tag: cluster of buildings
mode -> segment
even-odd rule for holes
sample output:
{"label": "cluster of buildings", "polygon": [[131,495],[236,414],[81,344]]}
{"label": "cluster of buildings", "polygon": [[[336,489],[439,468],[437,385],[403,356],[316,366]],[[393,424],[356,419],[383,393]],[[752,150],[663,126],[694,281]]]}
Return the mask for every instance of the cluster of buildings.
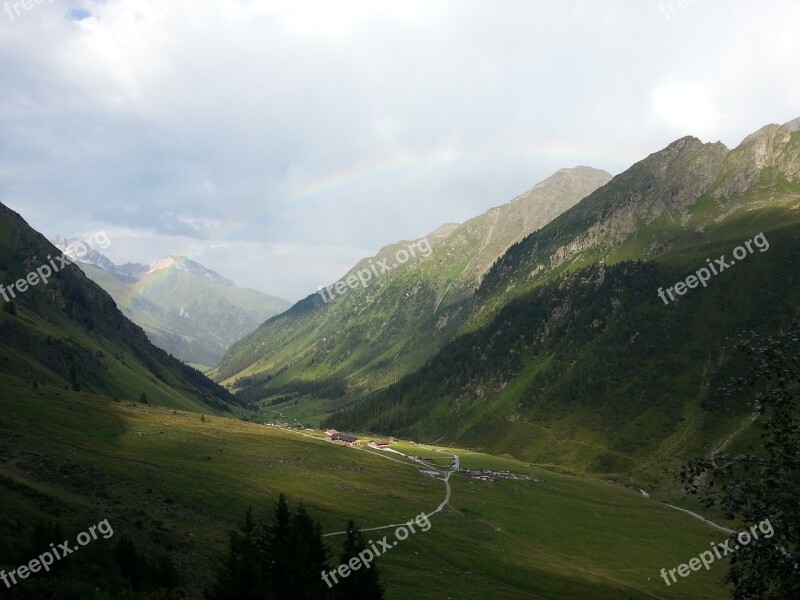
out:
{"label": "cluster of buildings", "polygon": [[[349,446],[354,445],[358,445],[360,441],[358,437],[342,433],[334,429],[329,429],[325,431],[325,433],[331,441],[341,443]],[[392,442],[396,442],[398,439],[392,436],[388,440],[376,439],[372,439],[367,443],[371,446],[380,449],[388,448]]]}
{"label": "cluster of buildings", "polygon": [[271,426],[286,429],[311,429],[304,425],[299,423],[290,424],[285,422],[279,422],[260,422],[261,425]]}
{"label": "cluster of buildings", "polygon": [[348,446],[357,445],[359,441],[359,438],[350,435],[344,434],[332,429],[328,429],[326,433],[331,441],[338,442]]}
{"label": "cluster of buildings", "polygon": [[546,483],[547,479],[538,478],[531,475],[520,474],[516,474],[506,470],[502,471],[497,471],[488,469],[484,470],[462,468],[458,470],[472,479],[494,483],[500,478],[515,480],[532,481],[538,483]]}

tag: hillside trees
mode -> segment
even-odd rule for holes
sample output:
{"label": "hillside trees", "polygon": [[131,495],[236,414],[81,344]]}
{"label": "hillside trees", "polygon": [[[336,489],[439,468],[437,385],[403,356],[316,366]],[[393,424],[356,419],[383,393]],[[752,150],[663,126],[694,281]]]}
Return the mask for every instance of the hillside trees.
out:
{"label": "hillside trees", "polygon": [[[334,600],[383,600],[383,587],[380,580],[380,569],[375,565],[366,562],[360,569],[351,571],[347,578],[342,578],[333,589],[334,595]],[[347,564],[368,549],[368,544],[357,525],[351,520],[347,525],[345,542],[340,558],[340,564]]]}
{"label": "hillside trees", "polygon": [[800,504],[797,500],[797,491],[800,487],[800,423],[798,419],[798,399],[800,392],[800,321],[795,321],[790,327],[771,337],[750,333],[741,336],[737,347],[749,359],[750,368],[725,391],[732,395],[747,393],[753,406],[763,421],[762,446],[751,454],[717,453],[706,459],[698,459],[685,464],[681,477],[689,493],[699,495],[706,505],[723,507],[727,517],[749,525],[768,520],[774,531],[774,536],[742,547],[732,556],[726,580],[733,585],[733,600],[753,598],[772,600],[800,597]]}
{"label": "hillside trees", "polygon": [[[280,494],[269,521],[257,522],[252,510],[248,510],[242,523],[230,535],[228,552],[220,559],[215,582],[205,593],[207,600],[264,600],[288,598],[299,600],[333,600],[345,597],[366,600],[382,600],[382,591],[377,570],[365,578],[357,577],[351,582],[345,578],[338,586],[352,583],[356,590],[368,590],[366,595],[360,591],[356,596],[346,595],[352,586],[337,590],[337,586],[330,588],[321,577],[322,573],[331,570],[329,549],[323,540],[320,526],[301,503],[294,510],[290,509],[285,494]],[[344,554],[349,560],[353,549],[361,550],[364,543],[355,525],[350,524]]]}

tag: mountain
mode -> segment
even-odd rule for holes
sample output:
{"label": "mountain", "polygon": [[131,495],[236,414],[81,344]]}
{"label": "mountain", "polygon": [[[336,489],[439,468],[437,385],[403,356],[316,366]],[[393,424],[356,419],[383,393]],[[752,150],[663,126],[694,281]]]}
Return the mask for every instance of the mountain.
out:
{"label": "mountain", "polygon": [[800,170],[800,149],[797,136],[789,126],[769,125],[748,136],[735,150],[728,150],[722,143],[704,144],[696,138],[686,137],[651,155],[614,179],[612,184],[599,190],[536,234],[529,236],[509,250],[486,277],[478,294],[481,305],[493,306],[491,299],[497,297],[501,305],[507,292],[519,293],[569,269],[600,262],[607,264],[627,259],[651,259],[664,253],[708,243],[708,229],[716,227],[719,222],[747,211],[792,203]]}
{"label": "mountain", "polygon": [[[512,246],[484,277],[475,297],[472,312],[460,332],[424,366],[362,402],[330,417],[324,424],[342,429],[367,430],[458,443],[545,464],[652,485],[669,478],[684,457],[704,454],[738,436],[754,435],[752,409],[743,397],[718,391],[744,366],[735,353],[735,338],[742,330],[773,334],[800,315],[800,133],[788,126],[769,125],[749,136],[734,150],[686,137],[643,159],[542,228]],[[676,299],[668,301],[665,290],[675,289]],[[709,274],[711,263],[721,270]],[[675,282],[684,282],[681,295]]]}
{"label": "mountain", "polygon": [[185,257],[163,257],[147,265],[131,263],[117,266],[96,249],[76,239],[57,237],[52,242],[80,266],[89,277],[109,293],[125,315],[144,329],[153,343],[186,362],[209,366],[217,363],[231,345],[252,331],[267,319],[287,309],[291,304],[283,299],[249,289],[236,287],[232,281]]}
{"label": "mountain", "polygon": [[420,367],[452,337],[470,313],[475,291],[489,268],[512,245],[612,179],[609,173],[588,167],[561,170],[512,201],[461,224],[446,224],[419,240],[398,242],[383,248],[375,256],[358,262],[340,281],[356,282],[360,272],[366,284],[334,287],[306,298],[284,313],[272,318],[232,347],[210,376],[237,388],[241,400],[258,401],[268,398],[326,400],[319,410],[328,412],[332,405],[342,405],[398,380],[400,376]]}
{"label": "mountain", "polygon": [[110,296],[61,255],[59,250],[33,229],[16,213],[0,203],[0,292],[4,300],[0,317],[0,370],[4,380],[29,388],[69,389],[136,401],[145,395],[150,403],[200,412],[210,410],[229,411],[234,399],[223,389],[198,372],[150,343],[142,329],[132,323],[118,310]]}

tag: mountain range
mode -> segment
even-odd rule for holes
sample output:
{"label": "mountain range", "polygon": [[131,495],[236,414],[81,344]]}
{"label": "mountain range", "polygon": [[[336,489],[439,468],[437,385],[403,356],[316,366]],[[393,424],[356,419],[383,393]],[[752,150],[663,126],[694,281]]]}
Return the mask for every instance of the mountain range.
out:
{"label": "mountain range", "polygon": [[[0,203],[0,489],[0,554],[5,575],[50,545],[100,523],[113,524],[114,540],[99,539],[49,572],[19,583],[12,593],[25,598],[204,597],[218,567],[230,564],[254,507],[263,515],[281,493],[309,504],[336,556],[346,520],[357,518],[367,532],[401,522],[418,509],[433,517],[435,535],[414,535],[380,561],[392,598],[428,598],[445,588],[452,597],[646,598],[724,598],[723,562],[693,574],[692,586],[664,588],[657,574],[662,565],[679,564],[720,533],[686,513],[690,508],[745,532],[742,523],[705,510],[673,482],[684,460],[727,449],[736,454],[764,452],[761,423],[749,393],[727,383],[749,375],[762,357],[735,353],[740,332],[784,335],[800,314],[800,133],[796,123],[762,127],[733,150],[686,136],[615,176],[585,167],[560,171],[525,194],[463,224],[446,224],[422,239],[393,243],[344,274],[345,290],[326,300],[317,292],[237,341],[212,373],[226,388],[153,344],[124,313],[126,299],[116,301],[83,271],[123,288],[148,279],[155,289],[171,275],[189,289],[230,288],[229,281],[186,259],[168,257],[147,265],[115,265],[100,254],[82,253],[83,265],[73,265],[16,213]],[[388,455],[364,444],[359,450],[332,443],[323,432],[258,426],[265,414],[373,437],[401,436]],[[362,283],[357,276],[379,263],[392,267]],[[714,265],[703,286],[690,278]],[[431,570],[431,557],[446,557],[445,568]],[[409,258],[408,248],[426,249]]]}
{"label": "mountain range", "polygon": [[[617,475],[656,484],[684,456],[706,451],[752,419],[741,399],[720,396],[716,390],[736,368],[731,339],[744,328],[773,333],[797,316],[800,216],[800,136],[797,120],[783,125],[768,125],[748,136],[735,149],[685,136],[612,178],[595,170],[561,171],[520,198],[459,226],[446,225],[428,236],[433,252],[327,304],[313,294],[234,345],[211,375],[245,402],[269,405],[288,414],[345,430],[382,432],[479,448],[576,471]],[[770,243],[768,251],[757,253],[666,307],[657,293],[760,234]],[[550,200],[551,211],[530,210],[540,221],[527,221],[516,212],[528,202],[539,205]],[[384,248],[374,259],[391,257],[406,241]]]}
{"label": "mountain range", "polygon": [[429,359],[454,335],[470,313],[473,296],[486,272],[512,245],[539,228],[612,178],[606,171],[586,167],[561,170],[518,197],[464,223],[443,225],[421,240],[398,242],[383,248],[373,257],[360,261],[341,278],[346,280],[371,264],[395,261],[397,255],[411,245],[427,242],[431,252],[422,254],[364,286],[326,303],[318,293],[305,298],[283,314],[268,321],[232,347],[211,375],[220,381],[235,385],[244,400],[259,400],[271,395],[300,395],[319,386],[324,397],[348,400],[367,394],[393,382]]}
{"label": "mountain range", "polygon": [[77,239],[58,236],[51,241],[60,250],[78,264],[87,276],[109,293],[126,316],[143,328],[153,343],[187,363],[201,367],[215,365],[232,344],[251,332],[267,319],[287,309],[291,304],[280,298],[250,289],[238,287],[230,280],[186,257],[167,256],[146,264],[130,263],[116,265],[98,250]]}

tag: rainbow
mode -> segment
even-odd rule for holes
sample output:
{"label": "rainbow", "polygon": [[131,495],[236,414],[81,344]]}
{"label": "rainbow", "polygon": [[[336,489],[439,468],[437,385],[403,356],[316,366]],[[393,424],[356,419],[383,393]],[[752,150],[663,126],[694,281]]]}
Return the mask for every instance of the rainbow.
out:
{"label": "rainbow", "polygon": [[[282,215],[307,205],[342,195],[360,187],[382,183],[434,169],[453,159],[446,151],[423,155],[405,155],[392,159],[363,164],[319,178],[305,185],[276,205],[271,205],[248,216],[246,220],[234,223],[223,229],[211,242],[219,243],[241,239],[243,233],[261,229],[266,221],[278,219]],[[565,165],[572,166],[579,164],[601,164],[609,162],[609,154],[606,148],[584,144],[577,144],[559,141],[531,144],[505,145],[501,148],[488,148],[467,152],[457,151],[458,160],[474,163],[478,169],[486,160],[504,156],[517,161],[521,157],[533,164],[542,161],[551,162],[556,160]],[[120,308],[130,310],[137,297],[144,297],[176,275],[184,261],[179,259],[172,265],[163,269],[145,286],[133,292]],[[618,163],[628,165],[639,159],[634,156],[623,158],[618,153],[613,155]]]}
{"label": "rainbow", "polygon": [[143,285],[126,288],[125,297],[124,301],[118,307],[123,313],[128,314],[132,312],[135,301],[139,298],[145,298],[153,292],[163,286],[179,272],[184,264],[191,260],[184,256],[175,257],[173,264],[155,271],[155,274]]}

